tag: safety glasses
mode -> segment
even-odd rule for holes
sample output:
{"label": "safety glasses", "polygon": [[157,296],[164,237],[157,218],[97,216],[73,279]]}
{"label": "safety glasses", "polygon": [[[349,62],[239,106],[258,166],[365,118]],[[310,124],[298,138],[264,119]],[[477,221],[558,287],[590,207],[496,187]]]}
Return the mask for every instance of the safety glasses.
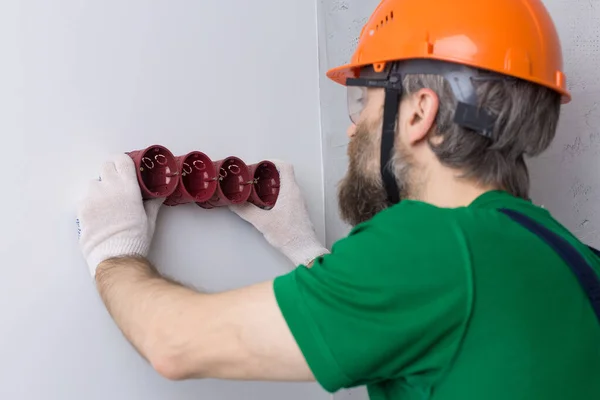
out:
{"label": "safety glasses", "polygon": [[376,88],[389,89],[402,90],[401,81],[395,76],[389,76],[389,68],[381,72],[375,72],[371,66],[367,68],[363,68],[360,72],[359,78],[348,78],[346,82],[347,90],[347,105],[349,117],[352,123],[356,125],[367,103],[369,88]]}

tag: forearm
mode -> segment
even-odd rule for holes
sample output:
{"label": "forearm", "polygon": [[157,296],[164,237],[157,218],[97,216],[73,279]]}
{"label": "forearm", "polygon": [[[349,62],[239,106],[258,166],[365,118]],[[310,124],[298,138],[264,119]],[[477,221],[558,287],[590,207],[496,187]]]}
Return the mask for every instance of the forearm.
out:
{"label": "forearm", "polygon": [[170,333],[177,330],[177,326],[181,324],[180,320],[186,309],[197,301],[201,294],[160,276],[153,266],[147,260],[140,258],[125,257],[107,260],[98,267],[96,278],[97,286],[102,299],[112,317],[125,336],[143,357],[162,373],[166,367],[162,364],[171,357],[177,344],[178,336]]}
{"label": "forearm", "polygon": [[312,375],[281,314],[274,295],[271,281],[253,285],[235,290],[213,294],[199,293],[161,277],[146,260],[133,258],[112,259],[100,265],[96,277],[99,292],[109,312],[126,337],[138,351],[161,375],[174,380],[194,378],[205,378],[300,381],[315,380]]}

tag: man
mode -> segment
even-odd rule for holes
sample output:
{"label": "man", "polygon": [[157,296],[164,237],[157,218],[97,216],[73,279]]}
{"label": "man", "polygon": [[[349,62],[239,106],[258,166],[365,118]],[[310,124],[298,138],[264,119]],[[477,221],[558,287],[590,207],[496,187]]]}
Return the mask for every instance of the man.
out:
{"label": "man", "polygon": [[351,63],[327,73],[335,81],[348,86],[350,117],[349,170],[339,189],[340,215],[355,228],[328,251],[317,241],[291,166],[279,161],[282,193],[275,209],[266,212],[250,204],[231,208],[259,230],[298,267],[268,282],[214,294],[200,293],[163,278],[146,259],[162,199],[142,202],[132,161],[124,154],[105,164],[79,208],[82,249],[106,306],[125,336],[159,373],[170,379],[209,378],[282,381],[318,381],[328,392],[366,384],[371,399],[600,399],[600,313],[596,295],[599,258],[546,212],[528,201],[529,181],[524,156],[535,156],[547,148],[555,135],[561,104],[568,102],[559,41],[550,18],[540,0],[506,0],[499,2],[472,0],[383,0],[366,25]]}

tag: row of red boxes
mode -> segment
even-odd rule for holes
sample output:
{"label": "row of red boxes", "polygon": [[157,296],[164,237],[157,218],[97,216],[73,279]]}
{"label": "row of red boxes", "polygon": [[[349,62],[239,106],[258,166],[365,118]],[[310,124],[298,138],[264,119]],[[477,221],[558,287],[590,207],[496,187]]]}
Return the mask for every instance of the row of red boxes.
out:
{"label": "row of red boxes", "polygon": [[279,195],[280,177],[275,164],[267,160],[248,165],[238,157],[232,156],[216,161],[211,160],[204,152],[192,151],[184,155],[176,156],[164,146],[154,144],[144,149],[131,151],[127,153],[133,160],[137,168],[138,182],[144,199],[157,198],[166,198],[164,205],[175,206],[192,202],[205,209],[249,202],[263,209],[273,209]]}

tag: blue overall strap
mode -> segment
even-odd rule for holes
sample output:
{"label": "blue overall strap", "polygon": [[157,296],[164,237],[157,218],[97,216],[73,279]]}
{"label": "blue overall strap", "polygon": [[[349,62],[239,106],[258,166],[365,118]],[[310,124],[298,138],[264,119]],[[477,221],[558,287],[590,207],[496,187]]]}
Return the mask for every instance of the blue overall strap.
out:
{"label": "blue overall strap", "polygon": [[[505,209],[499,209],[499,210],[546,242],[569,266],[577,278],[582,288],[585,292],[598,319],[600,322],[600,280],[593,269],[576,249],[563,238],[527,216],[513,210]],[[600,254],[599,250],[589,247],[596,255]]]}
{"label": "blue overall strap", "polygon": [[600,250],[594,248],[590,246],[587,247],[597,256],[600,257]]}

